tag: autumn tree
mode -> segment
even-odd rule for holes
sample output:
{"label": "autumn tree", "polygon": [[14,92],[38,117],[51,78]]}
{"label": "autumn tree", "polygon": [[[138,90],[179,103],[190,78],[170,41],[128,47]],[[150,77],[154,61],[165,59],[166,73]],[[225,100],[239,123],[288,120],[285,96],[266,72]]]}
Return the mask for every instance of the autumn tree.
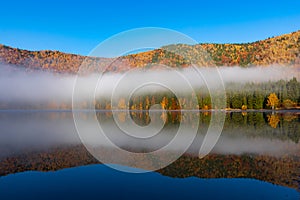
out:
{"label": "autumn tree", "polygon": [[290,100],[291,99],[287,99],[283,101],[283,106],[286,108],[290,108],[298,106],[297,105],[297,103]]}
{"label": "autumn tree", "polygon": [[124,98],[120,98],[118,104],[118,109],[125,109],[126,107],[125,99]]}
{"label": "autumn tree", "polygon": [[162,109],[166,109],[168,104],[168,101],[166,97],[163,97],[162,101],[160,102]]}
{"label": "autumn tree", "polygon": [[275,93],[271,93],[268,98],[267,101],[267,106],[270,106],[274,111],[275,107],[279,104],[279,99],[278,99],[276,94]]}

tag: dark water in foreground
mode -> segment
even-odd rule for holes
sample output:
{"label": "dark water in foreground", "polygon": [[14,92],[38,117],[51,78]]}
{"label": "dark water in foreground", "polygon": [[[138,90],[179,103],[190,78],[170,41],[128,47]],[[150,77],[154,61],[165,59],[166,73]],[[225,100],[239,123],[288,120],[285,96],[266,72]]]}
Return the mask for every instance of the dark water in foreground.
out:
{"label": "dark water in foreground", "polygon": [[[168,113],[164,116],[152,116],[151,120],[165,118],[166,124],[159,138],[151,140],[147,143],[141,143],[119,136],[120,130],[116,127],[111,113],[98,112],[96,118],[108,132],[112,139],[117,139],[116,144],[125,149],[137,152],[151,151],[161,147],[173,137],[178,127],[178,121],[181,120],[190,127],[194,126],[196,115],[199,128],[194,142],[184,155],[169,165],[154,172],[136,174],[121,172],[100,163],[89,154],[78,137],[71,112],[22,112],[0,111],[0,199],[89,199],[93,198],[102,199],[264,199],[299,199],[300,163],[300,115],[298,111],[294,111],[275,113],[253,112],[249,113],[226,113],[224,127],[221,135],[210,154],[200,159],[197,154],[209,125],[211,113],[207,112],[182,116],[172,113]],[[131,113],[132,117],[137,124],[144,125],[149,124],[149,116],[144,113]],[[125,170],[130,168],[124,165],[132,166],[132,158],[127,157],[128,163],[112,159],[117,167]],[[96,117],[88,113],[82,113],[83,124],[90,129],[90,121]],[[100,143],[101,155],[108,155],[112,157],[118,157],[117,153],[108,149]],[[146,160],[141,170],[149,169],[156,164],[153,160]],[[116,116],[120,122],[126,123],[126,115],[119,112]],[[183,148],[178,144],[176,149],[171,149],[175,152]]]}
{"label": "dark water in foreground", "polygon": [[252,179],[241,179],[235,178],[227,179],[223,178],[217,179],[205,179],[192,177],[183,179],[166,177],[154,172],[143,174],[132,174],[116,171],[104,165],[91,165],[89,166],[79,167],[53,172],[26,172],[5,177],[0,178],[0,186],[1,190],[0,195],[0,199],[93,199],[188,199],[299,199],[299,193],[295,190]]}

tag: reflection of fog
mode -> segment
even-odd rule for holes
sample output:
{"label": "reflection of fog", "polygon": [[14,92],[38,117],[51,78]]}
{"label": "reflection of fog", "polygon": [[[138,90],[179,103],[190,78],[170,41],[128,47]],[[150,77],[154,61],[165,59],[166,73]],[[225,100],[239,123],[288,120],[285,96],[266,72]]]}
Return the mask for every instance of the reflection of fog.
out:
{"label": "reflection of fog", "polygon": [[[19,113],[13,112],[0,112],[0,155],[1,157],[24,153],[27,151],[38,150],[46,150],[53,147],[67,146],[81,143],[76,131],[71,112],[23,112]],[[224,130],[218,142],[214,148],[212,153],[225,154],[240,154],[247,153],[272,155],[297,154],[300,148],[300,144],[288,139],[283,140],[267,134],[263,137],[257,136],[253,131],[253,135],[249,134],[242,134],[248,129],[247,125],[238,127],[235,135],[227,126],[225,121]],[[158,135],[145,139],[132,138],[131,136],[122,133],[113,121],[111,114],[108,118],[105,113],[101,113],[99,118],[103,129],[108,137],[117,145],[125,149],[137,152],[142,151],[152,151],[160,148],[172,140],[176,133],[179,124],[175,125],[170,124],[166,125]],[[198,135],[188,152],[197,154],[200,147],[206,131],[205,124],[200,123]],[[85,124],[87,132],[92,131],[91,120],[95,117],[90,113],[85,113],[81,115],[85,120]],[[102,141],[97,141],[92,136],[88,142],[92,145],[99,146],[103,145]],[[185,139],[181,138],[174,149],[170,149],[173,151],[179,150],[185,147],[180,141]],[[188,131],[186,134],[190,134]]]}
{"label": "reflection of fog", "polygon": [[293,154],[294,153],[299,153],[300,145],[300,144],[295,144],[294,142],[290,141],[283,141],[274,139],[260,138],[252,138],[242,137],[244,136],[234,138],[230,137],[222,136],[219,140],[213,151],[213,152],[217,153],[230,154],[241,154],[245,153],[262,154],[277,156],[280,156],[289,153]]}
{"label": "reflection of fog", "polygon": [[40,112],[22,112],[18,113],[14,112],[0,112],[0,156],[14,154],[18,154],[23,152],[28,149],[33,150],[45,150],[50,147],[58,145],[72,144],[79,143],[80,141],[76,133],[74,124],[71,113]]}

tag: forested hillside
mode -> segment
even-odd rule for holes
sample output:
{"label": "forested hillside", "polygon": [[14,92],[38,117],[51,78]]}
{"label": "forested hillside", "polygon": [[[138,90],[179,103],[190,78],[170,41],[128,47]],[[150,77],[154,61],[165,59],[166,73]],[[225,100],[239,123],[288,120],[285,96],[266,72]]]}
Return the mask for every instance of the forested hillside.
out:
{"label": "forested hillside", "polygon": [[[138,67],[144,67],[151,63],[159,63],[177,67],[187,67],[192,63],[201,66],[252,66],[281,65],[286,66],[293,65],[300,66],[300,31],[250,43],[236,44],[209,44],[205,43],[189,46],[191,45],[180,44],[167,46],[160,49],[124,56],[118,59],[119,62],[115,62],[106,69],[110,71],[123,71],[129,68]],[[105,58],[95,58],[47,50],[43,51],[31,51],[8,47],[4,45],[0,45],[0,62],[7,64],[19,65],[29,69],[39,69],[67,73],[76,73],[84,60],[88,64],[90,72],[100,70],[103,66],[107,66],[111,59]]]}

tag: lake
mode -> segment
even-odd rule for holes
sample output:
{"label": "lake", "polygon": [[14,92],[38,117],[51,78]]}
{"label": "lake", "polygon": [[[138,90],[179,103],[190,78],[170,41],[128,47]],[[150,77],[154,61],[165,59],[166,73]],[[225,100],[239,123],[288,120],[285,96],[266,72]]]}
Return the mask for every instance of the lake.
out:
{"label": "lake", "polygon": [[[94,198],[167,199],[228,199],[299,199],[300,168],[300,112],[296,110],[269,112],[258,111],[246,112],[165,112],[144,112],[140,111],[124,112],[120,111],[114,112],[100,111],[96,112],[80,111],[73,113],[69,111],[39,111],[1,110],[0,118],[0,199],[71,199]],[[208,130],[213,130],[210,125],[214,118],[218,120],[219,115],[225,119],[220,135],[207,134]],[[130,129],[133,121],[137,126],[136,130],[145,130],[136,135],[124,134],[126,128]],[[102,134],[120,148],[114,148],[97,134]],[[165,122],[159,131],[155,129],[160,125],[161,121]],[[174,145],[163,149],[174,141]],[[95,122],[100,123],[100,129],[96,126]],[[206,141],[212,146],[203,145]],[[151,135],[153,131],[160,133]],[[210,151],[202,151],[204,147]],[[152,128],[151,123],[157,125]]]}

